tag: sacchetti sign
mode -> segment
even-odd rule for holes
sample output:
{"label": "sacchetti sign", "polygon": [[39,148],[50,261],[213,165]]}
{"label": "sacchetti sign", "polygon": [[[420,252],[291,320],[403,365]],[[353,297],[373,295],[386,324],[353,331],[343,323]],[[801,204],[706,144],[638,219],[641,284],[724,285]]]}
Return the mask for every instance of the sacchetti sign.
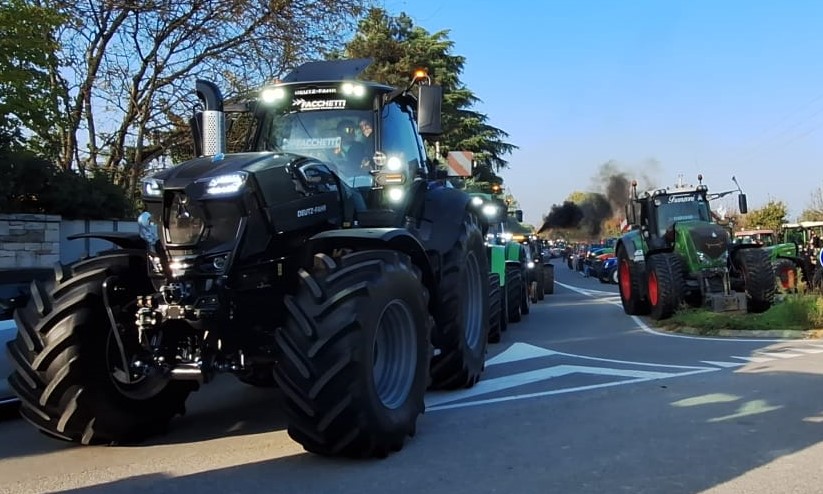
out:
{"label": "sacchetti sign", "polygon": [[346,100],[342,99],[322,100],[307,100],[303,98],[295,98],[293,101],[292,106],[299,107],[300,111],[322,110],[335,109],[346,109]]}

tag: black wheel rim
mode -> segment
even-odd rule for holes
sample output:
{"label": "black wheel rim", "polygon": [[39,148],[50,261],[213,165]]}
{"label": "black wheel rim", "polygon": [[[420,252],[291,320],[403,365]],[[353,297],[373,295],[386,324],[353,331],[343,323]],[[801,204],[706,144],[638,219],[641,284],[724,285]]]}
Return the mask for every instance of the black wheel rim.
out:
{"label": "black wheel rim", "polygon": [[403,405],[408,398],[416,375],[417,357],[418,352],[416,335],[417,331],[411,312],[406,304],[399,300],[394,300],[385,306],[378,320],[373,346],[373,376],[376,392],[381,402],[386,408],[395,409]]}

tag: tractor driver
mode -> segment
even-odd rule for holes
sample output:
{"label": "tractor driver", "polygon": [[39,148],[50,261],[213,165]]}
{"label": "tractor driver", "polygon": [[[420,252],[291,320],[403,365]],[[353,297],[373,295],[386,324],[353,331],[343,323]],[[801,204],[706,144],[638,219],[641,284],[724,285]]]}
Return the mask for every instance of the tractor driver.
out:
{"label": "tractor driver", "polygon": [[357,127],[353,121],[345,119],[339,122],[337,126],[337,133],[341,140],[340,145],[334,150],[334,154],[342,164],[341,169],[342,174],[349,178],[359,175],[368,175],[368,162],[365,144],[356,140],[356,131]]}

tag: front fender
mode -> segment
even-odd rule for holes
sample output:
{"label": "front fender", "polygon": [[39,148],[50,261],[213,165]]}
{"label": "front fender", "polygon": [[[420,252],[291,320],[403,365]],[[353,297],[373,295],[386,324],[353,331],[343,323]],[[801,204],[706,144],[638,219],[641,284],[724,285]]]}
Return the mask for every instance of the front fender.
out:
{"label": "front fender", "polygon": [[374,249],[384,249],[400,251],[408,255],[416,266],[421,270],[422,280],[432,295],[431,300],[437,299],[433,296],[437,286],[435,281],[434,270],[423,246],[408,230],[401,228],[351,228],[325,231],[314,235],[307,241],[301,265],[306,268],[312,265],[314,254],[323,252],[329,253],[337,249],[355,249],[359,250]]}
{"label": "front fender", "polygon": [[[447,252],[452,247],[459,237],[470,201],[469,195],[457,189],[443,187],[426,190],[421,216],[417,220],[416,233],[426,251],[434,251],[441,255]],[[482,219],[478,217],[482,229],[484,230]]]}
{"label": "front fender", "polygon": [[71,240],[89,238],[99,239],[107,241],[124,249],[138,249],[136,250],[146,249],[147,245],[145,241],[136,233],[130,232],[92,232],[88,233],[81,233],[68,236],[67,239]]}

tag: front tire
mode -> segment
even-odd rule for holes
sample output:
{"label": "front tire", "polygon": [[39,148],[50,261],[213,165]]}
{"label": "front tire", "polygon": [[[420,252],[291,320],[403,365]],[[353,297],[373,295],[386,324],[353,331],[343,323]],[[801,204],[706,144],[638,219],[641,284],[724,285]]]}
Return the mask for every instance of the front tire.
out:
{"label": "front tire", "polygon": [[775,289],[775,273],[767,252],[759,248],[740,249],[735,256],[736,265],[743,277],[747,300],[748,312],[759,313],[767,310],[773,305]]}
{"label": "front tire", "polygon": [[489,278],[489,327],[488,340],[491,344],[500,342],[502,337],[501,318],[502,309],[501,302],[500,278],[498,273],[490,273]]}
{"label": "front tire", "polygon": [[438,389],[455,389],[473,386],[479,379],[484,368],[489,329],[488,261],[484,237],[475,216],[467,211],[460,235],[454,245],[443,257],[443,268],[434,315],[436,328],[432,335],[433,346],[441,351],[432,358],[431,369],[432,387]]}
{"label": "front tire", "polygon": [[348,254],[336,261],[324,254],[316,254],[313,270],[300,270],[300,284],[295,295],[286,297],[287,323],[275,332],[275,379],[285,398],[289,419],[288,434],[308,451],[327,456],[383,457],[402,448],[406,437],[414,434],[418,416],[423,412],[429,360],[429,335],[433,323],[427,309],[428,294],[421,282],[419,272],[406,255],[393,251],[372,250]]}
{"label": "front tire", "polygon": [[640,274],[636,266],[629,258],[624,248],[620,249],[618,254],[619,286],[621,301],[624,311],[628,315],[644,315],[648,314],[649,310],[648,302],[642,296]]}
{"label": "front tire", "polygon": [[[46,283],[32,282],[30,301],[14,315],[19,332],[16,339],[7,344],[7,352],[14,369],[8,381],[21,401],[21,415],[48,436],[85,445],[97,444],[134,443],[165,431],[174,415],[184,413],[187,396],[197,386],[191,382],[169,381],[158,375],[135,377],[130,372],[127,355],[122,360],[112,331],[118,331],[127,350],[138,346],[134,306],[137,296],[154,293],[146,272],[146,258],[136,251],[109,251],[64,267],[58,263],[55,269],[55,279]],[[109,308],[117,328],[112,327],[104,299],[109,299]]]}
{"label": "front tire", "polygon": [[656,320],[662,320],[671,317],[678,308],[683,298],[682,294],[684,282],[682,264],[677,254],[671,253],[660,253],[650,257],[648,261],[648,277],[647,281],[648,293],[648,299],[651,317]]}

